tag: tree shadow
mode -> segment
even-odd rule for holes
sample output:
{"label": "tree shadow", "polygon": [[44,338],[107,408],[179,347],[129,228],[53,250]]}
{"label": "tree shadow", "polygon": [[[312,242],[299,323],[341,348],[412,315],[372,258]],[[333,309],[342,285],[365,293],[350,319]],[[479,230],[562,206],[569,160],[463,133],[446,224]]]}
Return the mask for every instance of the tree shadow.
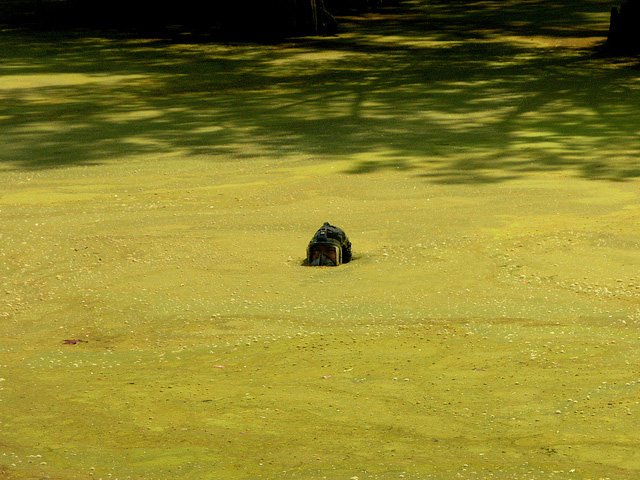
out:
{"label": "tree shadow", "polygon": [[350,159],[349,174],[360,175],[397,170],[438,183],[491,183],[509,181],[539,172],[570,171],[583,178],[619,181],[639,177],[637,135],[640,111],[635,101],[638,71],[591,55],[595,40],[605,38],[608,7],[600,1],[568,1],[552,7],[541,1],[416,1],[385,11],[342,19],[340,33],[333,37],[295,39],[273,44],[231,43],[142,38],[94,31],[46,32],[2,31],[0,38],[5,60],[0,67],[0,162],[8,168],[39,169],[117,161],[133,155],[173,154],[209,156],[212,161],[266,155],[283,159],[302,156],[319,160]]}

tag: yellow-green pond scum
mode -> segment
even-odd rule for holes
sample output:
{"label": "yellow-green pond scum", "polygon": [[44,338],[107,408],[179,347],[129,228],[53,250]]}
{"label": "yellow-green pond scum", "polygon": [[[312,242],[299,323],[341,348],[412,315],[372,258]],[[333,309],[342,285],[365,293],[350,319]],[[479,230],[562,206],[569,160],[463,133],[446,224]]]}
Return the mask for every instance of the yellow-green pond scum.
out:
{"label": "yellow-green pond scum", "polygon": [[[344,29],[335,38],[291,40],[277,45],[204,43],[80,35],[0,33],[4,59],[0,71],[0,479],[149,479],[636,479],[640,474],[640,202],[638,73],[623,62],[592,57],[588,49],[606,33],[608,4],[573,1],[573,25],[518,24],[535,13],[506,1],[512,28],[487,29],[492,10],[484,10],[484,24],[460,23],[456,34],[444,26],[460,12],[446,3],[414,3],[410,15],[386,14],[343,20]],[[325,220],[344,228],[353,244],[354,261],[336,268],[303,267],[306,243]],[[421,15],[433,20],[433,29],[418,28]]]}

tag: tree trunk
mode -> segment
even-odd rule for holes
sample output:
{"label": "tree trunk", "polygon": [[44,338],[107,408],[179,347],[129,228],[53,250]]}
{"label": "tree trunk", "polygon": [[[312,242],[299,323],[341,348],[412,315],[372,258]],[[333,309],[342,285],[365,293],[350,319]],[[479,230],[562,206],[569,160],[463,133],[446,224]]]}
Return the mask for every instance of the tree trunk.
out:
{"label": "tree trunk", "polygon": [[293,22],[288,22],[294,26],[289,32],[309,34],[321,34],[332,33],[335,31],[336,21],[326,8],[323,0],[287,0],[286,7],[282,13],[285,17],[289,16],[293,17]]}
{"label": "tree trunk", "polygon": [[640,0],[623,0],[619,8],[613,6],[611,11],[609,31],[607,41],[605,45],[605,50],[611,53],[631,54],[640,52]]}

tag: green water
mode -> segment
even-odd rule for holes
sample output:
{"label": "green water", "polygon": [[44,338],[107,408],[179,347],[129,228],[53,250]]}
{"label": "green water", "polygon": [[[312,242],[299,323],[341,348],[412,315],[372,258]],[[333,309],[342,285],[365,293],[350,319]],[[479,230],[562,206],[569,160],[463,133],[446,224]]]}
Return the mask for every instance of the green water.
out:
{"label": "green water", "polygon": [[[636,92],[640,86],[629,61],[593,58],[588,50],[606,34],[608,4],[570,1],[565,11],[509,1],[499,10],[486,1],[469,6],[414,2],[410,15],[373,15],[352,22],[337,37],[291,41],[281,45],[223,45],[69,35],[1,33],[6,60],[0,68],[0,284],[0,477],[8,479],[454,479],[636,479],[639,469],[640,242],[635,228],[640,217]],[[308,239],[325,220],[343,227],[354,244],[355,261],[335,269],[301,267]]]}

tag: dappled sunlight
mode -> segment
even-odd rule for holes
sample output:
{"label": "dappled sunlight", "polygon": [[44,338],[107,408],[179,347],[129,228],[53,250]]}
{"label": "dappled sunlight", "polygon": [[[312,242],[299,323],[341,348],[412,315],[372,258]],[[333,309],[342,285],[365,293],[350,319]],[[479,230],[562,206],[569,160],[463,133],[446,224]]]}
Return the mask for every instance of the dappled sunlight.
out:
{"label": "dappled sunlight", "polygon": [[418,38],[411,36],[370,34],[368,35],[346,33],[340,36],[346,39],[353,39],[364,45],[373,46],[389,46],[394,48],[423,49],[436,49],[451,48],[460,46],[464,43],[459,40],[451,40],[442,35],[437,34],[428,34],[426,31],[424,37]]}
{"label": "dappled sunlight", "polygon": [[601,44],[603,39],[601,36],[585,37],[557,36],[545,35],[547,36],[537,35],[504,35],[499,32],[494,32],[493,38],[489,38],[485,41],[492,42],[507,43],[517,47],[534,48],[564,48],[589,49]]}
{"label": "dappled sunlight", "polygon": [[326,65],[331,62],[349,60],[362,60],[361,55],[354,52],[349,52],[337,50],[325,50],[319,51],[312,49],[307,49],[289,48],[285,55],[266,61],[265,64],[277,67],[292,67],[306,70],[318,65]]}
{"label": "dappled sunlight", "polygon": [[[411,165],[411,174],[446,181],[485,182],[489,170],[502,179],[518,178],[539,171],[561,170],[592,178],[604,179],[599,151],[615,151],[616,160],[606,175],[624,179],[634,175],[634,147],[624,146],[637,137],[638,111],[630,96],[640,85],[632,71],[590,57],[585,50],[597,38],[608,14],[591,2],[570,10],[560,6],[545,8],[541,2],[479,2],[463,6],[444,2],[416,3],[410,14],[397,11],[346,18],[344,31],[333,37],[301,39],[274,45],[170,42],[153,39],[82,37],[68,38],[48,55],[18,38],[9,38],[12,68],[0,77],[0,93],[6,100],[0,108],[0,124],[5,132],[1,159],[7,166],[37,168],[109,161],[149,152],[245,158],[255,152],[284,160],[302,155],[352,162],[351,172],[372,172],[394,164]],[[549,12],[575,15],[574,24],[548,17]],[[381,160],[370,152],[393,152],[393,160]],[[544,132],[544,138],[526,137],[534,132]]]}
{"label": "dappled sunlight", "polygon": [[166,112],[159,110],[154,110],[136,109],[131,111],[116,112],[103,115],[98,115],[97,118],[104,121],[116,123],[146,120],[160,118],[167,114]]}
{"label": "dappled sunlight", "polygon": [[0,91],[8,90],[34,89],[52,87],[72,87],[90,84],[116,84],[114,83],[137,81],[146,78],[146,76],[140,75],[113,75],[106,72],[104,74],[98,75],[94,75],[79,73],[48,73],[44,76],[42,73],[24,74],[6,74],[0,75]]}
{"label": "dappled sunlight", "polygon": [[407,119],[414,121],[426,120],[431,124],[446,128],[453,133],[458,132],[465,132],[471,129],[478,128],[485,128],[493,124],[500,124],[508,115],[514,111],[515,107],[504,107],[500,108],[487,105],[485,109],[474,111],[453,112],[443,111],[432,111],[426,110],[416,113],[414,117]]}
{"label": "dappled sunlight", "polygon": [[46,122],[35,122],[18,127],[12,130],[13,133],[36,136],[41,135],[46,135],[64,132],[76,129],[86,128],[89,124],[78,123],[76,124],[70,124],[69,122],[59,121],[48,121]]}
{"label": "dappled sunlight", "polygon": [[156,138],[142,135],[139,135],[130,137],[123,136],[120,140],[123,144],[136,148],[136,147],[163,150],[167,149],[170,145],[166,142]]}

